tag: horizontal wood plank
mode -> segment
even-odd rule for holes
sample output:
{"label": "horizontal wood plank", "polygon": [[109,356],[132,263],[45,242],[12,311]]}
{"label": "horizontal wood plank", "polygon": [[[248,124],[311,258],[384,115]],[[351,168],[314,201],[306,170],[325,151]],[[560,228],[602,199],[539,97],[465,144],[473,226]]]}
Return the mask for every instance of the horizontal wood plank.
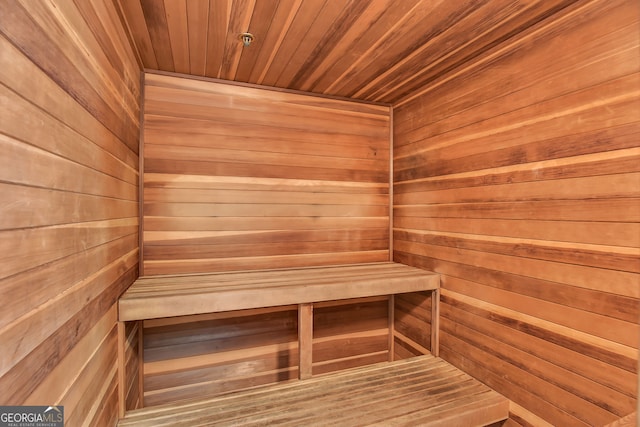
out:
{"label": "horizontal wood plank", "polygon": [[377,264],[247,272],[241,272],[140,278],[121,298],[119,304],[119,317],[121,321],[136,320],[263,307],[373,296],[435,289],[440,285],[438,276],[422,270],[392,263],[377,263]]}
{"label": "horizontal wood plank", "polygon": [[0,4],[0,48],[3,65],[0,70],[0,158],[1,205],[0,248],[0,300],[10,301],[0,315],[0,394],[5,405],[63,405],[67,425],[114,425],[118,419],[119,390],[126,386],[119,383],[117,345],[117,299],[138,275],[138,145],[141,84],[140,70],[114,2],[41,2],[19,1]]}
{"label": "horizontal wood plank", "polygon": [[296,306],[286,306],[275,309],[243,310],[234,312],[170,318],[144,322],[144,394],[145,406],[153,406],[182,399],[215,395],[260,384],[282,381],[297,377]]}
{"label": "horizontal wood plank", "polygon": [[[637,2],[625,0],[556,3],[556,10],[528,28],[517,30],[497,45],[433,78],[427,85],[398,88],[405,98],[394,106],[393,260],[442,273],[441,356],[512,399],[512,422],[517,425],[607,425],[636,410],[640,300],[638,289],[640,246],[638,134],[638,52],[640,12]],[[397,357],[409,357],[413,351],[396,340]]]}
{"label": "horizontal wood plank", "polygon": [[203,271],[229,271],[282,268],[304,267],[328,265],[361,263],[384,262],[388,260],[389,254],[387,249],[377,251],[333,252],[326,253],[292,254],[263,257],[248,257],[244,256],[231,258],[218,258],[200,259],[161,261],[147,261],[143,264],[148,275],[166,275],[174,273],[178,269],[185,273],[199,273]]}
{"label": "horizontal wood plank", "polygon": [[392,363],[386,362],[294,382],[255,388],[214,398],[128,412],[118,426],[173,425],[177,422],[187,425],[193,425],[216,414],[216,424],[233,425],[255,422],[282,425],[297,425],[331,421],[344,425],[361,425],[364,416],[368,425],[377,422],[387,425],[417,416],[423,421],[422,425],[443,425],[443,421],[460,420],[466,425],[483,425],[507,419],[508,413],[508,401],[485,386],[443,361],[430,355]]}
{"label": "horizontal wood plank", "polygon": [[[388,260],[389,182],[389,111],[387,107],[246,86],[229,85],[219,82],[148,73],[146,77],[144,119],[143,265],[143,275],[175,273],[209,272],[234,269],[255,269]],[[222,240],[206,238],[199,232],[219,227],[230,235]],[[241,14],[244,9],[237,4],[228,13]],[[231,246],[223,241],[235,234],[238,240]],[[324,239],[320,237],[327,227],[334,229]],[[235,51],[225,51],[229,59],[237,58]],[[371,238],[356,230],[366,228]],[[258,233],[264,229],[277,230],[273,233]],[[259,231],[253,234],[242,233],[251,230]]]}

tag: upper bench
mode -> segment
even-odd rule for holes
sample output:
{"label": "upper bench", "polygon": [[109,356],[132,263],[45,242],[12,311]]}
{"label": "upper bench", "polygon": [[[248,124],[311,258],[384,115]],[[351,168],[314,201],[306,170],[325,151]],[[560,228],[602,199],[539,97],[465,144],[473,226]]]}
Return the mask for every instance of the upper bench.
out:
{"label": "upper bench", "polygon": [[246,271],[147,277],[138,278],[119,300],[119,321],[129,321],[247,309],[395,294],[438,289],[440,280],[439,275],[417,268],[390,262],[378,263],[269,270]]}

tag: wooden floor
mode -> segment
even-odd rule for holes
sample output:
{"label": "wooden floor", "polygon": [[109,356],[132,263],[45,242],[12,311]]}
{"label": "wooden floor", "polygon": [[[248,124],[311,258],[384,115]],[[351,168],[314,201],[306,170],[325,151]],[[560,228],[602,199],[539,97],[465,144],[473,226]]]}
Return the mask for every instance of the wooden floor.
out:
{"label": "wooden floor", "polygon": [[438,358],[427,355],[401,361],[371,365],[304,380],[259,387],[208,399],[130,411],[119,423],[119,427],[136,426],[237,426],[262,425],[299,426],[303,425],[380,426],[420,425],[425,426],[484,426],[508,418],[508,400],[458,369]]}

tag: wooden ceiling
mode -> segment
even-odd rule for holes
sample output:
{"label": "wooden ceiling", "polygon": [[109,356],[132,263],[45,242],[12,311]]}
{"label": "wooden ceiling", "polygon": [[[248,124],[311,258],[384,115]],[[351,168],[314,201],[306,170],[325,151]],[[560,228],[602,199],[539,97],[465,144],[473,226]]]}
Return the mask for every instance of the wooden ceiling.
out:
{"label": "wooden ceiling", "polygon": [[[572,3],[577,0],[253,0],[118,0],[144,68],[196,75],[392,104],[396,104],[411,96],[421,87],[460,67],[470,60]],[[246,31],[253,33],[256,39],[250,47],[243,47],[237,35]]]}

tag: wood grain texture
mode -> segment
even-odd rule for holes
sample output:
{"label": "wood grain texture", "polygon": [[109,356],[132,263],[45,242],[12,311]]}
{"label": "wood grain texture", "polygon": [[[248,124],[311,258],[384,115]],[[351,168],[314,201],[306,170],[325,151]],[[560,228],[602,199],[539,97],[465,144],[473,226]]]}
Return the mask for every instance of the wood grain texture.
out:
{"label": "wood grain texture", "polygon": [[[213,395],[261,384],[311,376],[389,360],[390,348],[389,295],[393,293],[414,292],[438,289],[439,275],[405,265],[384,262],[380,263],[334,266],[141,277],[122,296],[119,303],[119,320],[123,323],[144,320],[144,366],[142,370],[130,369],[134,376],[143,371],[144,406],[153,406],[205,395]],[[430,299],[422,295],[406,296],[407,300],[430,306]],[[431,323],[430,310],[423,310],[427,324]],[[419,320],[412,324],[418,332],[423,325]],[[128,372],[122,381],[129,385],[132,380]],[[128,352],[123,347],[121,359]]]}
{"label": "wood grain texture", "polygon": [[298,349],[299,375],[299,379],[306,379],[312,377],[313,349],[314,322],[314,308],[312,303],[298,304]]}
{"label": "wood grain texture", "polygon": [[429,355],[402,361],[381,363],[289,383],[266,386],[209,399],[204,398],[166,406],[132,411],[120,422],[118,426],[187,426],[208,424],[214,416],[216,425],[248,425],[255,422],[264,425],[325,425],[329,423],[344,426],[379,425],[468,426],[484,426],[505,420],[509,412],[509,401],[443,360]]}
{"label": "wood grain texture", "polygon": [[139,79],[140,67],[113,2],[17,1],[0,4],[0,48],[3,66],[0,70],[0,134],[1,228],[0,235],[0,297],[6,308],[0,317],[0,403],[4,405],[64,405],[66,425],[112,425],[117,421],[120,383],[117,371],[117,299],[138,275],[137,212]]}
{"label": "wood grain texture", "polygon": [[[254,269],[387,261],[392,235],[395,260],[443,274],[442,356],[512,399],[511,422],[521,425],[627,425],[637,407],[640,230],[639,65],[639,5],[631,0],[510,0],[453,2],[422,0],[329,1],[275,0],[124,0],[94,1],[19,0],[0,3],[0,195],[0,300],[7,302],[0,313],[0,404],[64,404],[70,425],[114,425],[119,395],[129,409],[142,404],[140,382],[124,383],[117,374],[116,301],[138,275],[138,208],[143,208],[147,274]],[[148,349],[157,359],[147,363],[150,402],[294,378],[297,361],[295,344],[265,342],[247,350],[236,336],[221,361],[202,351],[200,326],[190,335],[154,319],[144,329],[162,331],[169,344]],[[386,358],[379,316],[374,314],[366,329],[351,331],[332,321],[326,328],[334,334],[316,338],[318,372]],[[393,151],[388,146],[390,126],[389,107],[150,74],[146,107],[141,105],[140,67],[282,87],[394,104]],[[397,307],[412,314],[392,339],[395,358],[425,353],[428,335],[418,327],[415,309]],[[140,114],[144,115],[148,154],[142,188],[145,204],[138,199]],[[136,376],[135,330],[127,326],[128,345],[121,363],[128,377]],[[247,29],[257,34],[256,45],[243,50],[235,35]],[[357,328],[353,307],[332,314]],[[232,326],[230,318],[201,317],[183,323],[219,321]],[[223,386],[214,379],[235,373]],[[393,194],[393,215],[389,215],[389,195]]]}
{"label": "wood grain texture", "polygon": [[[640,46],[640,7],[635,1],[577,1],[410,94],[394,108],[394,225],[393,238],[394,260],[442,273],[441,356],[513,400],[512,419],[518,425],[608,425],[636,410],[640,303],[640,244],[638,136],[640,132],[640,61],[637,53]],[[395,354],[409,356],[411,352],[398,348]]]}
{"label": "wood grain texture", "polygon": [[[121,298],[119,306],[120,321],[145,319],[144,340],[144,406],[152,406],[207,394],[211,395],[265,383],[296,379],[298,372],[302,379],[318,374],[389,360],[389,306],[387,294],[437,288],[440,284],[437,275],[407,266],[385,262],[370,264],[275,270],[146,277],[139,278]],[[124,380],[128,384],[133,380],[127,375]],[[353,301],[350,297],[369,296]],[[312,303],[320,300],[316,309]]]}
{"label": "wood grain texture", "polygon": [[335,302],[329,305],[318,304],[314,309],[313,354],[313,374],[316,375],[388,360],[389,343],[388,312],[388,296]]}
{"label": "wood grain texture", "polygon": [[144,274],[149,275],[256,269],[378,261],[384,261],[389,252],[388,210],[389,196],[389,109],[385,107],[254,88],[227,85],[217,82],[154,74],[146,74],[144,117]]}
{"label": "wood grain texture", "polygon": [[143,350],[142,346],[143,342],[143,323],[141,322],[118,322],[118,375],[119,373],[118,383],[123,385],[118,387],[119,397],[119,418],[123,417],[125,411],[142,407],[142,397],[143,390],[141,389],[143,372],[142,373],[143,361]]}
{"label": "wood grain texture", "polygon": [[607,427],[630,427],[637,426],[638,424],[637,412],[634,412],[608,425]]}
{"label": "wood grain texture", "polygon": [[413,292],[438,289],[440,283],[438,274],[396,263],[376,263],[317,267],[193,274],[189,275],[147,276],[138,278],[119,300],[119,320],[124,321],[139,320],[269,307],[378,296],[385,296],[396,293]]}
{"label": "wood grain texture", "polygon": [[145,322],[144,337],[144,406],[152,406],[184,399],[212,395],[262,384],[293,379],[298,377],[297,306],[260,310],[247,310],[231,313],[232,317],[211,318],[206,315],[181,317]]}
{"label": "wood grain texture", "polygon": [[411,347],[411,353],[407,353],[407,356],[415,354],[430,354],[432,347],[432,331],[431,327],[432,317],[432,292],[415,292],[395,296],[394,313],[394,336],[396,342],[401,341],[403,348]]}
{"label": "wood grain texture", "polygon": [[312,309],[299,311],[301,316],[313,316],[312,329],[299,330],[297,305],[149,320],[145,321],[145,355],[144,380],[145,406],[155,406],[192,398],[217,395],[258,385],[298,379],[299,365],[298,334],[303,333],[308,336],[307,351],[302,355],[307,358],[304,377],[380,362],[388,359],[387,297],[373,297],[368,298],[320,303]]}
{"label": "wood grain texture", "polygon": [[[503,0],[487,2],[468,1],[392,0],[327,1],[306,0],[232,0],[228,1],[202,0],[175,1],[171,0],[118,0],[145,68],[171,72],[178,72],[223,79],[394,104],[405,98],[413,96],[426,85],[446,77],[448,72],[465,67],[466,63],[574,2],[570,0],[539,1]],[[255,42],[244,49],[237,36],[246,30],[255,34]]]}

